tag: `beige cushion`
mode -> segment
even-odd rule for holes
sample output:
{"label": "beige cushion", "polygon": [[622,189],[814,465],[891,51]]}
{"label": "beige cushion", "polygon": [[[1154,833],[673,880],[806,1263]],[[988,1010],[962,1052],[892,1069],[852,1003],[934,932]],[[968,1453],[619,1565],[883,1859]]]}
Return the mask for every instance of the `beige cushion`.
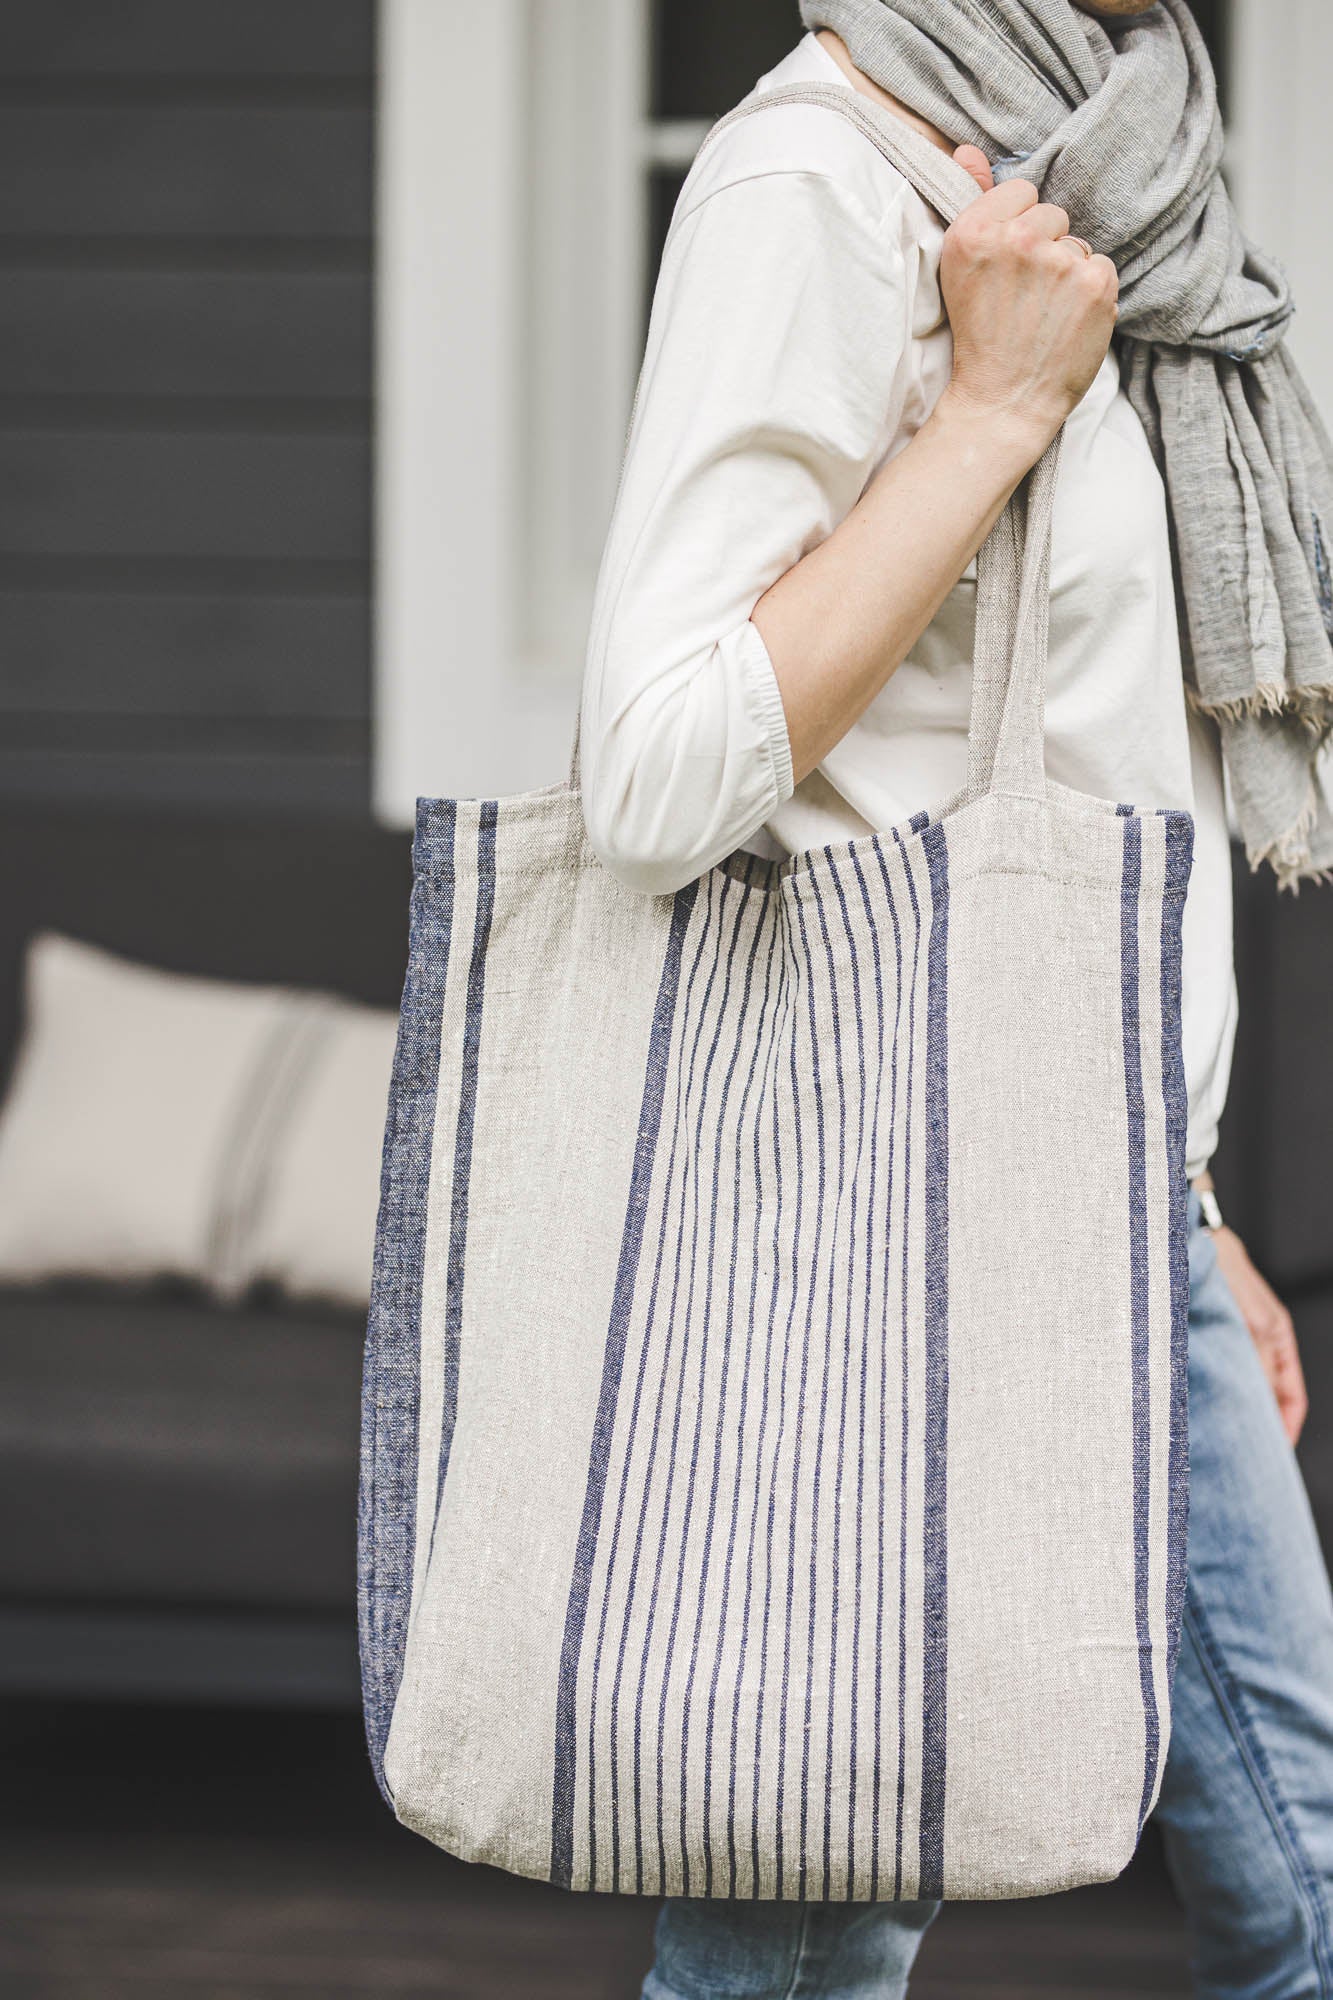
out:
{"label": "beige cushion", "polygon": [[368,1300],[387,1098],[396,1032],[396,1017],[387,1011],[341,1004],[329,1009],[313,1051],[311,1068],[274,1147],[272,1171],[249,1246],[248,1275],[274,1282],[295,1295],[320,1296],[363,1306]]}
{"label": "beige cushion", "polygon": [[172,1274],[200,1281],[222,1297],[237,1297],[260,1277],[301,1293],[359,1305],[367,1298],[384,1111],[394,1038],[393,1016],[318,994],[187,977],[153,969],[54,934],[41,934],[28,947],[25,1029],[0,1123],[0,1279],[28,1281],[71,1275],[133,1281]]}

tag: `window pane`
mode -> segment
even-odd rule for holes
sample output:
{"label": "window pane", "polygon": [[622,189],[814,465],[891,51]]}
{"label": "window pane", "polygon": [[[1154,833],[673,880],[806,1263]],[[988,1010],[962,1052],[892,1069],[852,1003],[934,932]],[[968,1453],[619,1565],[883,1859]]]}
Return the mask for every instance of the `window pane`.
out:
{"label": "window pane", "polygon": [[655,0],[653,11],[653,45],[651,115],[661,118],[695,118],[720,116],[753,86],[758,77],[783,57],[804,34],[796,0]]}
{"label": "window pane", "polygon": [[643,303],[643,332],[646,338],[648,315],[662,252],[675,204],[685,178],[685,168],[654,168],[649,175],[648,204],[648,249],[645,268],[647,290]]}

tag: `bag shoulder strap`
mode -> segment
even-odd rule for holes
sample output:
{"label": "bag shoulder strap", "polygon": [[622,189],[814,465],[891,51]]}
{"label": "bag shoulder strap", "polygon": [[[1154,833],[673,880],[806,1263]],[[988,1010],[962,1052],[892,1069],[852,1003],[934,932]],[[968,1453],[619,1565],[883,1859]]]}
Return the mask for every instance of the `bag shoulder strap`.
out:
{"label": "bag shoulder strap", "polygon": [[[1012,496],[977,555],[977,606],[966,793],[972,798],[989,791],[1044,798],[1044,706],[1049,630],[1049,572],[1052,508],[1063,426]],[[732,123],[778,104],[807,104],[827,108],[848,119],[950,224],[980,192],[974,178],[916,129],[848,86],[795,82],[749,97],[716,121],[704,136],[699,152]],[[578,785],[579,729],[576,723],[570,770],[570,785]]]}

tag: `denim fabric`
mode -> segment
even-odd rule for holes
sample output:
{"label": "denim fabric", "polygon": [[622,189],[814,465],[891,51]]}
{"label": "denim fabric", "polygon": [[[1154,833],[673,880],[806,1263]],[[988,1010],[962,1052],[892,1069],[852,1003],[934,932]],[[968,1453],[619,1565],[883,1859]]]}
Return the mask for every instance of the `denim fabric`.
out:
{"label": "denim fabric", "polygon": [[1176,1684],[1174,1732],[1157,1811],[1172,1872],[1191,1920],[1199,1991],[1218,2000],[1294,2000],[1333,1994],[1333,1598],[1303,1485],[1252,1343],[1235,1309],[1206,1230],[1191,1231],[1191,1517],[1186,1605]]}
{"label": "denim fabric", "polygon": [[668,1898],[659,1916],[656,1937],[657,1960],[643,1987],[644,2000],[766,2000],[856,2000],[901,1994],[921,1936],[940,1906],[934,1901],[848,1905],[842,1904],[707,1901],[700,1899]]}
{"label": "denim fabric", "polygon": [[[1333,1597],[1303,1485],[1251,1340],[1237,1312],[1191,1193],[1189,1390],[1191,1470],[1187,1589],[1169,1754],[1156,1815],[1193,1934],[1197,1992],[1207,2000],[1307,2000],[1333,1995]],[[644,2000],[892,2000],[906,1991],[908,1970],[938,1903],[835,1905],[708,1902],[677,1898],[665,1902],[657,1926],[657,1961],[643,1987]]]}

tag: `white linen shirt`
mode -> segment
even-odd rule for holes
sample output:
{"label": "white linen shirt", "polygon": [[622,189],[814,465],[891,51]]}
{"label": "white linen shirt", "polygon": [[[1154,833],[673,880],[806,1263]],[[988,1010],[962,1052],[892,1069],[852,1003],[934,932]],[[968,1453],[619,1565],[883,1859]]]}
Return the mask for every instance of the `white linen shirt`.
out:
{"label": "white linen shirt", "polygon": [[[973,559],[913,649],[821,764],[795,786],[783,701],[767,650],[749,614],[762,593],[845,518],[878,468],[911,441],[951,376],[953,346],[937,280],[944,225],[904,178],[852,125],[817,106],[787,105],[736,122],[701,151],[682,188],[655,290],[635,409],[593,606],[581,715],[582,800],[590,843],[601,861],[636,890],[668,895],[739,847],[773,857],[895,826],[957,792],[965,776],[976,579]],[[1164,488],[1112,351],[1066,424],[1054,505],[1045,759],[1052,778],[1105,799],[1193,812],[1196,853],[1185,910],[1182,977],[1190,1175],[1208,1164],[1225,1095],[1235,1023],[1229,844],[1216,732],[1185,705]],[[754,87],[813,80],[853,87],[812,33]]]}

